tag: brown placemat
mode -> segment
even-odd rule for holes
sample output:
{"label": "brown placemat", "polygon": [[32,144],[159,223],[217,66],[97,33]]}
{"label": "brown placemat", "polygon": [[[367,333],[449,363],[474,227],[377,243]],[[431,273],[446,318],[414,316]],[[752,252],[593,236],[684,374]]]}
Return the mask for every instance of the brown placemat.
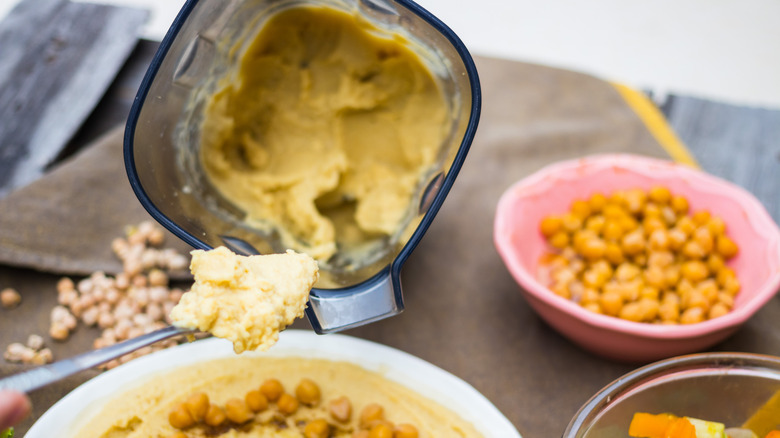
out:
{"label": "brown placemat", "polygon": [[[111,240],[123,235],[126,226],[152,219],[138,201],[130,186],[124,167],[122,141],[123,127],[116,127],[75,156],[59,165],[45,177],[11,193],[0,201],[0,263],[14,266],[32,268],[47,272],[75,275],[88,275],[97,270],[114,274],[122,271],[122,266],[111,250]],[[166,231],[166,245],[185,253],[192,249]],[[187,278],[188,272],[173,273],[174,278]]]}
{"label": "brown placemat", "polygon": [[[518,428],[525,438],[559,437],[573,414],[600,387],[634,367],[605,361],[580,349],[551,330],[530,310],[491,244],[493,214],[499,196],[510,184],[551,162],[595,153],[630,152],[665,158],[665,153],[610,84],[586,75],[536,65],[478,57],[484,102],[479,131],[458,180],[430,229],[403,269],[402,278],[407,311],[398,316],[347,332],[412,353],[463,378],[490,399]],[[0,237],[16,242],[10,254],[2,242],[5,264],[27,256],[27,265],[49,270],[44,263],[92,270],[107,257],[93,254],[105,247],[94,242],[113,236],[131,218],[140,219],[145,214],[126,185],[119,152],[121,140],[116,132],[94,146],[71,163],[68,179],[53,174],[41,181],[41,185],[0,205]],[[0,311],[0,333],[4,342],[23,340],[25,333],[46,331],[48,314],[39,314],[56,299],[53,289],[57,276],[26,270],[0,268],[0,282],[18,287],[25,297],[22,307],[12,311]],[[780,318],[780,304],[775,300],[722,348],[768,353],[780,349],[780,339],[755,336]],[[56,357],[64,357],[87,349],[93,332],[80,327],[72,342],[54,345]],[[32,397],[39,415],[74,382],[37,391]],[[63,241],[55,247],[41,244],[53,235]],[[0,373],[12,372],[17,366],[2,365]],[[95,373],[84,373],[74,381],[83,381]],[[34,245],[12,235],[30,236]],[[19,429],[25,431],[36,417],[32,417]],[[307,321],[298,321],[294,327],[308,328]],[[92,167],[86,165],[89,156],[93,156]],[[38,225],[47,220],[51,229]],[[60,177],[56,185],[47,180]],[[78,194],[86,199],[69,199]]]}

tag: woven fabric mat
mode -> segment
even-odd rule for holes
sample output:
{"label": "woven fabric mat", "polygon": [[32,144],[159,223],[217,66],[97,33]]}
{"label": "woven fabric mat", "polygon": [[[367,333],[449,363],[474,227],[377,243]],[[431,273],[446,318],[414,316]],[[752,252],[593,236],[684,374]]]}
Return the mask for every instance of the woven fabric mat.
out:
{"label": "woven fabric mat", "polygon": [[[463,168],[449,196],[425,237],[407,262],[402,274],[406,307],[404,314],[353,330],[349,334],[398,348],[446,369],[476,387],[514,423],[525,438],[547,438],[560,436],[573,414],[596,390],[634,367],[599,359],[573,345],[540,321],[519,294],[517,286],[504,267],[492,244],[492,218],[499,195],[511,184],[548,163],[595,153],[629,152],[664,158],[666,154],[610,84],[587,75],[513,61],[478,58],[484,101],[479,131]],[[0,205],[0,261],[55,272],[87,272],[98,268],[112,272],[105,246],[126,225],[147,216],[130,192],[119,154],[120,138],[116,132],[91,146],[86,152],[34,185],[16,192]],[[5,343],[22,340],[30,333],[47,333],[48,310],[56,299],[53,286],[58,276],[26,270],[0,268],[0,282],[16,286],[25,296],[22,306],[12,311],[0,311],[0,332]],[[761,352],[780,351],[780,340],[757,340],[754,334],[780,318],[780,304],[773,302],[739,334],[719,348]],[[89,371],[72,380],[33,393],[36,412],[20,429],[24,431],[44,410],[76,384],[95,374]],[[87,349],[97,332],[80,328],[71,342],[53,345],[56,358],[65,357]],[[0,363],[0,375],[18,371],[20,366]],[[307,321],[298,321],[293,327],[308,328]]]}
{"label": "woven fabric mat", "polygon": [[[0,263],[48,272],[75,275],[88,275],[97,270],[114,274],[122,271],[122,264],[111,252],[111,240],[122,235],[126,226],[152,219],[137,200],[128,181],[123,164],[122,145],[123,127],[116,127],[75,156],[59,165],[45,177],[0,199]],[[166,243],[184,253],[192,249],[168,232]],[[188,278],[188,272],[177,272],[173,277]]]}

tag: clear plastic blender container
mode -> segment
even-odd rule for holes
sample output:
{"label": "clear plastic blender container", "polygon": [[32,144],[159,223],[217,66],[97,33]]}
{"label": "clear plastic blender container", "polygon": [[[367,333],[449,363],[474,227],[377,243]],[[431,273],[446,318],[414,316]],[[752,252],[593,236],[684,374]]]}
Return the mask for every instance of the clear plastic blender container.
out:
{"label": "clear plastic blender container", "polygon": [[328,333],[358,326],[400,313],[404,308],[400,277],[401,267],[420,240],[442,204],[465,158],[476,131],[480,112],[481,96],[476,67],[466,48],[454,33],[435,17],[411,1],[362,0],[323,0],[315,1],[271,0],[190,0],[183,7],[163,41],[142,83],[128,119],[124,142],[125,163],[131,185],[141,203],[160,224],[195,248],[202,249],[225,246],[240,254],[276,253],[284,251],[276,234],[247,225],[244,212],[222,199],[197,167],[198,138],[203,104],[202,98],[236,62],[238,54],[228,49],[255,34],[266,18],[283,9],[301,5],[327,6],[357,13],[383,31],[400,34],[413,43],[413,48],[433,72],[447,100],[450,112],[450,128],[446,141],[441,144],[436,164],[424,174],[410,203],[406,221],[396,234],[386,237],[379,249],[360,260],[336,257],[320,266],[320,280],[312,291],[306,313],[316,333]]}

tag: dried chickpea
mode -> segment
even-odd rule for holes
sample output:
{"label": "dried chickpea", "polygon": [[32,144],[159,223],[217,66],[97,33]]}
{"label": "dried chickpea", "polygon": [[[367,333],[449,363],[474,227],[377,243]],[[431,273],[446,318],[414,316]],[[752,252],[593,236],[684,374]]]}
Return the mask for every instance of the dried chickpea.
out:
{"label": "dried chickpea", "polygon": [[328,438],[330,434],[330,426],[325,419],[316,419],[307,423],[304,429],[304,438]]}
{"label": "dried chickpea", "polygon": [[303,378],[296,388],[296,395],[299,401],[304,404],[310,406],[314,406],[319,403],[321,396],[319,386],[315,382],[307,378]]}
{"label": "dried chickpea", "polygon": [[185,429],[195,424],[195,422],[186,406],[182,403],[174,408],[169,414],[168,420],[171,426],[178,429]]}
{"label": "dried chickpea", "polygon": [[268,401],[266,397],[258,390],[252,390],[247,392],[245,396],[245,401],[248,407],[254,412],[259,412],[267,409],[268,405]]}
{"label": "dried chickpea", "polygon": [[336,420],[343,423],[347,422],[350,420],[352,412],[352,406],[350,400],[346,397],[342,396],[329,402],[329,411],[331,416]]}
{"label": "dried chickpea", "polygon": [[387,424],[381,423],[374,426],[370,429],[369,438],[393,438],[393,432],[392,427]]}
{"label": "dried chickpea", "polygon": [[11,288],[4,288],[0,293],[0,304],[4,308],[11,309],[19,305],[21,301],[21,296],[15,289]]}
{"label": "dried chickpea", "polygon": [[367,430],[357,430],[353,432],[352,438],[369,438],[369,436],[370,432]]}
{"label": "dried chickpea", "polygon": [[298,410],[299,406],[299,402],[296,398],[291,395],[287,393],[283,393],[278,399],[277,404],[277,409],[283,414],[287,416],[294,414]]}
{"label": "dried chickpea", "polygon": [[395,429],[393,433],[393,438],[418,438],[419,434],[418,429],[414,426],[410,424],[399,424]]}
{"label": "dried chickpea", "polygon": [[231,421],[238,424],[244,423],[250,420],[253,416],[250,410],[245,402],[238,398],[232,398],[225,403],[225,416]]}
{"label": "dried chickpea", "polygon": [[209,399],[207,394],[200,392],[191,395],[184,404],[195,422],[199,422],[203,420],[208,412],[209,404]]}
{"label": "dried chickpea", "polygon": [[624,231],[619,221],[612,219],[606,219],[604,225],[602,229],[602,233],[603,237],[609,241],[617,241],[621,239],[624,233]]}
{"label": "dried chickpea", "polygon": [[361,427],[365,427],[375,421],[384,419],[384,411],[382,406],[376,403],[372,403],[365,406],[362,410],[360,416],[360,423]]}
{"label": "dried chickpea", "polygon": [[168,438],[188,438],[186,434],[182,432],[177,432],[175,433]]}
{"label": "dried chickpea", "polygon": [[214,427],[220,426],[222,424],[226,421],[227,417],[223,409],[218,406],[219,405],[211,404],[210,405],[203,421],[208,425]]}
{"label": "dried chickpea", "polygon": [[268,401],[276,402],[279,398],[284,392],[284,387],[278,379],[266,379],[262,384],[260,388],[260,392],[266,397]]}

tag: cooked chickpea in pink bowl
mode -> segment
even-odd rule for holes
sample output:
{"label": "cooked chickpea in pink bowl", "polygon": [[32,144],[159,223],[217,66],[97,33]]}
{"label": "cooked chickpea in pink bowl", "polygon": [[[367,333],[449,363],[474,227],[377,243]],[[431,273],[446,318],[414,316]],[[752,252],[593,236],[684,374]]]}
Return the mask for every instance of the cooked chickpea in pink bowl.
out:
{"label": "cooked chickpea in pink bowl", "polygon": [[631,155],[602,155],[558,163],[543,169],[510,187],[499,201],[494,224],[494,242],[501,257],[530,305],[547,323],[583,348],[610,359],[634,362],[649,361],[705,349],[730,336],[776,293],[780,280],[780,230],[758,200],[748,192],[731,183],[686,166],[667,161]]}

